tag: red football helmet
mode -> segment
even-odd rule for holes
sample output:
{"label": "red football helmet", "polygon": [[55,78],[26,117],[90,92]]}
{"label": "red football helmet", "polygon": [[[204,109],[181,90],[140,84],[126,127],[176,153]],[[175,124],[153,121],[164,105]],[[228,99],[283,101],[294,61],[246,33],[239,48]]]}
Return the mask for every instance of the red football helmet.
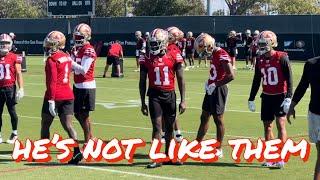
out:
{"label": "red football helmet", "polygon": [[13,42],[11,37],[7,34],[1,34],[0,37],[0,55],[4,56],[11,51]]}

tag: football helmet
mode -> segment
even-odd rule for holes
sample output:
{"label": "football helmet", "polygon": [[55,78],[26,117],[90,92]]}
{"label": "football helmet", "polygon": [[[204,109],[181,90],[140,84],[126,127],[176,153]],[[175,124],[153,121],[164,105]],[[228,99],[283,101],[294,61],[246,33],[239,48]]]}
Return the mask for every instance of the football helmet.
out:
{"label": "football helmet", "polygon": [[236,35],[236,31],[233,30],[229,32],[229,37],[235,37]]}
{"label": "football helmet", "polygon": [[206,33],[202,33],[196,38],[194,46],[196,50],[199,55],[204,56],[204,55],[211,56],[213,52],[216,47],[215,43],[215,39],[213,37]]}
{"label": "football helmet", "polygon": [[85,24],[86,23],[81,23],[76,26],[73,33],[73,37],[74,43],[76,47],[81,46],[82,46],[88,42],[90,41],[91,37],[92,31],[89,25]]}
{"label": "football helmet", "polygon": [[58,31],[53,31],[49,33],[44,40],[43,45],[43,46],[45,53],[51,54],[52,53],[65,48],[66,38],[64,34],[62,32]]}
{"label": "football helmet", "polygon": [[259,30],[255,30],[253,34],[254,36],[258,36],[260,34]]}
{"label": "football helmet", "polygon": [[11,37],[7,34],[1,34],[0,37],[0,55],[3,56],[4,56],[11,51],[13,42]]}
{"label": "football helmet", "polygon": [[10,32],[9,35],[12,39],[12,40],[15,39],[16,35],[12,32]]}
{"label": "football helmet", "polygon": [[189,38],[193,37],[193,34],[190,30],[187,34],[188,39]]}
{"label": "football helmet", "polygon": [[277,37],[275,33],[267,30],[268,31],[263,31],[259,34],[258,38],[257,43],[259,49],[258,50],[259,54],[262,55],[270,51],[278,45],[277,41]]}
{"label": "football helmet", "polygon": [[169,44],[170,43],[175,43],[180,40],[180,39],[184,37],[184,34],[179,28],[172,26],[166,29],[168,33]]}
{"label": "football helmet", "polygon": [[150,35],[150,33],[149,32],[145,32],[145,38],[148,39]]}
{"label": "football helmet", "polygon": [[249,29],[248,28],[245,32],[246,36],[251,36],[251,30]]}
{"label": "football helmet", "polygon": [[138,39],[139,39],[143,36],[142,35],[141,31],[136,31],[135,33],[135,37]]}
{"label": "football helmet", "polygon": [[150,53],[154,55],[164,54],[168,44],[168,32],[162,29],[158,28],[152,31],[148,41],[150,49]]}

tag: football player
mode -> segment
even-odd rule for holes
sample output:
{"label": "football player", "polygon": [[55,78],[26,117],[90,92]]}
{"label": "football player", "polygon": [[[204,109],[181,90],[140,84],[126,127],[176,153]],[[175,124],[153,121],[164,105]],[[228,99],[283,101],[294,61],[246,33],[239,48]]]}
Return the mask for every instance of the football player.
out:
{"label": "football player", "polygon": [[227,49],[229,54],[231,58],[231,62],[234,70],[236,69],[236,58],[238,53],[237,44],[237,43],[241,42],[241,33],[236,33],[236,31],[232,30],[231,32],[230,30],[228,37],[226,41],[227,45]]}
{"label": "football player", "polygon": [[108,70],[109,66],[113,64],[115,67],[116,65],[117,72],[116,77],[121,77],[123,76],[121,72],[120,59],[123,59],[123,49],[121,45],[119,40],[117,40],[112,44],[111,44],[108,50],[107,56],[107,60],[104,71],[103,78],[105,78]]}
{"label": "football player", "polygon": [[75,27],[73,34],[74,46],[74,50],[71,56],[74,61],[83,67],[84,72],[82,73],[75,71],[74,76],[74,84],[73,91],[75,96],[74,111],[76,119],[79,121],[84,133],[85,143],[87,143],[89,139],[93,138],[91,125],[90,118],[90,111],[95,111],[96,87],[96,83],[94,77],[95,66],[97,57],[96,53],[93,47],[90,43],[91,35],[91,29],[89,25],[82,23]]}
{"label": "football player", "polygon": [[315,166],[314,179],[316,180],[320,179],[320,130],[319,132],[320,126],[320,87],[320,57],[316,57],[310,59],[305,63],[301,79],[294,93],[287,117],[289,124],[291,124],[290,117],[292,114],[295,119],[295,107],[303,97],[310,85],[311,93],[309,105],[308,119],[309,137],[312,143],[316,143],[317,155],[316,168]]}
{"label": "football player", "polygon": [[186,45],[186,55],[189,61],[189,64],[191,68],[194,68],[194,45],[195,37],[194,39],[193,34],[190,30],[187,34]]}
{"label": "football player", "polygon": [[253,34],[253,42],[251,44],[251,48],[250,46],[251,52],[251,60],[252,70],[254,70],[257,56],[258,54],[257,55],[258,48],[257,43],[258,35],[261,33],[257,30],[255,30]]}
{"label": "football player", "polygon": [[137,38],[136,51],[136,60],[137,70],[136,68],[135,72],[139,72],[139,58],[140,54],[145,54],[146,52],[146,42],[144,38],[143,39],[141,31],[136,31],[135,34],[136,40]]}
{"label": "football player", "polygon": [[222,146],[225,130],[224,121],[224,114],[227,97],[228,93],[228,89],[227,84],[232,81],[235,77],[231,62],[231,59],[227,52],[221,48],[215,45],[215,39],[207,33],[202,33],[196,38],[195,43],[195,48],[198,54],[204,54],[211,58],[209,75],[209,79],[205,83],[205,95],[202,106],[202,113],[200,118],[201,122],[198,130],[197,137],[197,141],[202,141],[207,132],[209,126],[209,122],[211,115],[213,118],[216,126],[217,136],[217,141],[221,144],[217,149],[216,155],[221,158],[223,157]]}
{"label": "football player", "polygon": [[[166,29],[168,32],[168,43],[167,52],[173,52],[181,54],[181,51],[177,45],[177,43],[183,36],[183,32],[178,28],[173,26]],[[183,138],[183,136],[180,129],[179,119],[177,117],[176,120],[174,124],[174,137],[177,142],[181,142]],[[165,130],[162,138],[162,142],[165,142],[164,138],[165,136]],[[165,127],[164,124],[164,120],[163,123],[163,127]]]}
{"label": "football player", "polygon": [[[291,101],[292,91],[292,74],[288,55],[284,52],[274,50],[277,45],[277,37],[275,33],[271,31],[264,31],[259,34],[257,41],[259,56],[256,63],[254,76],[248,103],[249,110],[253,112],[255,111],[255,105],[254,101],[262,80],[261,108],[261,120],[263,120],[265,140],[272,140],[274,136],[272,131],[273,127],[273,120],[276,119],[276,124],[278,131],[278,138],[285,142],[287,138],[287,134],[285,126],[286,120],[286,113],[288,112]],[[284,161],[273,163],[267,162],[262,165],[266,166],[274,166],[280,168],[284,167]]]}
{"label": "football player", "polygon": [[[69,137],[78,142],[77,134],[72,124],[73,111],[74,105],[74,95],[72,90],[70,86],[70,74],[72,70],[72,64],[73,62],[70,56],[62,51],[65,47],[66,38],[65,38],[64,34],[58,31],[52,31],[45,37],[43,46],[45,53],[48,56],[45,63],[46,85],[46,90],[43,103],[42,110],[41,133],[41,139],[50,139],[50,127],[54,119],[54,117],[58,115],[61,123],[65,131],[68,133]],[[67,163],[72,164],[78,164],[82,159],[82,155],[78,146],[74,147],[74,151],[73,158]]]}
{"label": "football player", "polygon": [[181,30],[182,33],[181,36],[178,41],[177,44],[178,48],[179,48],[184,62],[185,68],[186,72],[187,70],[188,72],[189,68],[186,61],[186,38],[184,38],[184,34]]}
{"label": "football player", "polygon": [[[21,65],[22,59],[10,51],[12,50],[12,43],[13,45],[12,38],[7,34],[1,34],[0,37],[0,143],[4,142],[1,136],[2,119],[2,115],[4,106],[5,103],[11,119],[12,132],[6,143],[13,144],[18,137],[18,132],[17,128],[18,124],[18,117],[16,111],[15,105],[17,104],[17,101],[21,99],[24,95],[23,83],[23,79],[21,69]],[[19,87],[19,89],[17,92],[16,81]]]}
{"label": "football player", "polygon": [[[248,29],[245,31],[244,44],[245,45],[244,48],[246,60],[246,69],[252,69],[251,51],[252,41],[253,43],[253,37],[251,35],[251,30]],[[249,67],[249,61],[251,61],[251,67]]]}
{"label": "football player", "polygon": [[[150,113],[153,128],[152,139],[157,139],[161,142],[162,120],[165,120],[165,141],[166,139],[165,150],[166,154],[168,154],[169,147],[173,132],[173,125],[176,119],[176,105],[175,82],[175,75],[177,78],[180,94],[181,101],[179,105],[179,111],[181,115],[186,110],[185,95],[185,84],[183,74],[183,59],[179,53],[175,51],[171,51],[167,52],[168,40],[168,32],[162,29],[156,29],[151,32],[149,41],[150,47],[150,56],[140,55],[139,61],[140,63],[140,75],[139,88],[142,107],[141,108],[142,114],[146,116]],[[147,94],[149,97],[149,111],[145,101],[147,78],[149,79],[149,86]],[[147,168],[153,168],[160,167],[162,163],[152,163],[147,166]],[[173,164],[171,161],[163,163],[166,164]],[[175,165],[182,165],[178,161]]]}

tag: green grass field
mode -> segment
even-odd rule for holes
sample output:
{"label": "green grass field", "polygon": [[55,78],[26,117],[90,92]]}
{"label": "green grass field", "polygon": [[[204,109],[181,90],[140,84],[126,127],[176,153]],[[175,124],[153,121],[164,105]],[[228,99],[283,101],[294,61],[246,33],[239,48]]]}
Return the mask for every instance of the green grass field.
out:
{"label": "green grass field", "polygon": [[[244,63],[239,61],[235,80],[229,85],[229,95],[225,120],[226,133],[224,147],[224,157],[215,163],[206,164],[190,161],[183,166],[164,166],[160,168],[150,170],[145,168],[149,162],[148,155],[150,143],[143,149],[138,149],[135,156],[135,163],[130,165],[125,161],[114,164],[107,163],[103,161],[96,163],[83,163],[79,166],[69,166],[60,164],[55,160],[49,163],[30,163],[23,161],[19,163],[13,162],[10,157],[13,146],[5,143],[0,144],[0,179],[132,179],[247,179],[313,179],[313,171],[316,158],[315,148],[312,144],[309,161],[305,163],[297,157],[292,157],[283,170],[275,170],[261,167],[260,163],[256,161],[250,164],[245,162],[235,164],[231,157],[231,149],[225,141],[243,136],[255,139],[263,136],[263,129],[259,113],[249,113],[247,107],[247,101],[250,89],[253,72],[242,69]],[[135,61],[129,57],[125,61],[125,78],[121,79],[109,78],[100,78],[104,67],[105,59],[101,57],[97,63],[96,73],[97,79],[97,102],[96,111],[92,115],[94,136],[107,140],[115,137],[119,139],[128,138],[142,138],[149,142],[151,138],[151,123],[149,117],[145,117],[140,114],[138,84],[139,73],[133,72]],[[28,57],[28,72],[24,73],[25,87],[25,96],[17,106],[19,118],[19,139],[23,140],[27,138],[35,140],[39,139],[40,133],[40,115],[44,91],[44,64],[41,57]],[[190,140],[195,139],[200,120],[201,106],[204,94],[203,85],[208,76],[208,69],[203,67],[185,72],[187,92],[187,111],[179,117],[184,136]],[[292,125],[287,125],[288,135],[297,140],[302,137],[307,138],[307,124],[306,115],[310,92],[308,92],[296,109],[298,116]],[[5,141],[12,131],[9,117],[5,109],[3,117],[2,135]],[[299,82],[303,67],[303,63],[292,63],[294,75],[294,87]],[[57,118],[51,128],[51,135],[55,132],[67,137]],[[215,138],[215,126],[211,120],[209,133],[205,138]],[[83,134],[79,124],[75,122],[74,124],[78,133],[79,139],[83,140]],[[260,97],[256,98],[257,109],[260,109]],[[53,152],[53,159],[57,152]]]}

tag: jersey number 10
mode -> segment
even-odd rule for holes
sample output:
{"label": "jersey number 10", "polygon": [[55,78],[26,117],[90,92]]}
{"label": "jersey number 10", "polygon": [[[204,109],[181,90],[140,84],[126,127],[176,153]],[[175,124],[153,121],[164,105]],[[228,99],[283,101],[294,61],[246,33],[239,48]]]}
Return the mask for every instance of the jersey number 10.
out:
{"label": "jersey number 10", "polygon": [[7,80],[11,79],[10,72],[10,64],[7,64],[3,65],[5,64],[0,64],[0,80],[6,79]]}
{"label": "jersey number 10", "polygon": [[274,67],[270,67],[266,69],[268,70],[266,71],[264,67],[263,69],[262,67],[261,72],[263,75],[263,85],[277,85],[279,80],[278,81],[278,76],[277,69]]}
{"label": "jersey number 10", "polygon": [[154,83],[154,84],[159,86],[163,85],[165,86],[170,85],[169,76],[169,70],[168,66],[164,66],[162,70],[164,75],[164,80],[162,83],[161,80],[163,77],[161,77],[160,68],[161,67],[156,67],[155,66],[154,71],[156,74],[156,79]]}

